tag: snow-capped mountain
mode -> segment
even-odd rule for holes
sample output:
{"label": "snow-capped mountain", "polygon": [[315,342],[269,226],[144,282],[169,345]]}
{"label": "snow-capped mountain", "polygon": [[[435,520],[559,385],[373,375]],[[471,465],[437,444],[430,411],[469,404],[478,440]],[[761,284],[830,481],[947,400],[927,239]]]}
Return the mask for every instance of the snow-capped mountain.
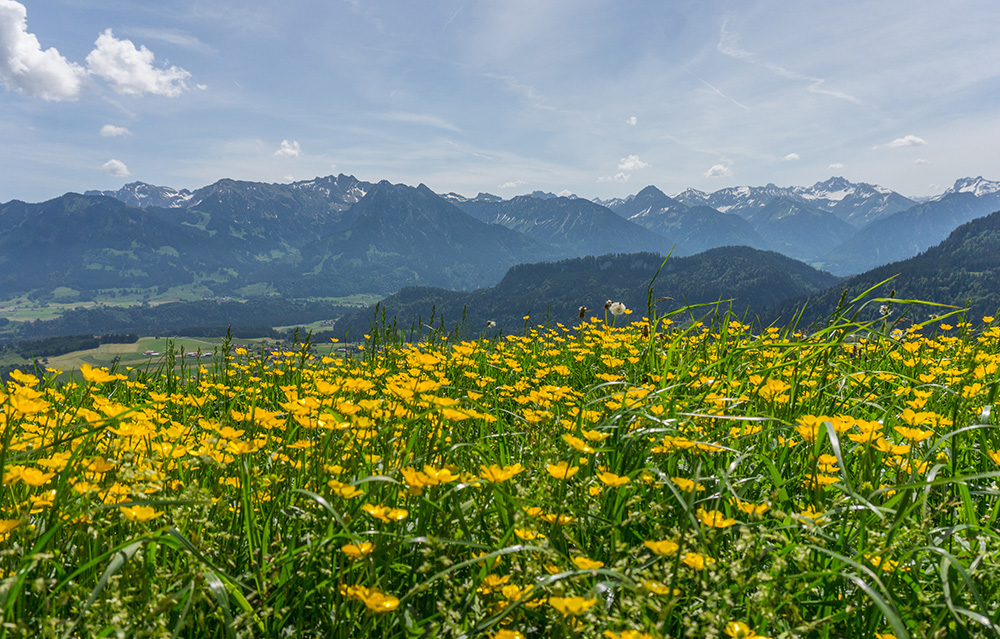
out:
{"label": "snow-capped mountain", "polygon": [[736,214],[749,219],[776,199],[781,198],[797,201],[818,209],[827,211],[856,228],[913,206],[915,202],[885,187],[863,183],[853,183],[841,177],[834,177],[807,187],[781,187],[771,184],[761,187],[742,186],[725,188],[709,194],[690,188],[674,197],[687,204],[709,206],[722,212]]}
{"label": "snow-capped mountain", "polygon": [[352,205],[364,197],[371,185],[352,176],[342,174],[335,176],[318,177],[311,180],[294,182],[290,185],[293,190],[304,191],[311,191],[323,195],[327,200],[334,201],[347,206]]}
{"label": "snow-capped mountain", "polygon": [[489,193],[481,192],[474,198],[469,198],[453,192],[440,195],[440,197],[454,204],[461,204],[469,202],[502,202],[504,198]]}
{"label": "snow-capped mountain", "polygon": [[972,193],[977,197],[982,197],[1000,192],[1000,182],[987,180],[981,176],[974,178],[964,178],[957,180],[952,187],[933,199],[938,201],[950,194],[957,193]]}
{"label": "snow-capped mountain", "polygon": [[621,216],[663,236],[674,248],[674,255],[689,255],[720,246],[750,246],[754,248],[771,248],[765,240],[753,230],[749,222],[738,216],[726,214],[706,205],[689,205],[668,196],[651,184],[634,195],[613,204],[610,208]]}
{"label": "snow-capped mountain", "polygon": [[709,206],[721,212],[735,214],[745,218],[751,217],[754,212],[764,208],[774,199],[780,197],[797,197],[791,189],[778,187],[772,183],[762,187],[741,186],[724,188],[709,194],[692,189],[682,192],[673,198],[686,204]]}
{"label": "snow-capped mountain", "polygon": [[157,186],[137,181],[127,184],[115,191],[107,190],[87,190],[84,195],[101,195],[111,197],[131,206],[139,208],[151,207],[174,208],[179,208],[188,206],[192,199],[192,193],[186,189],[178,190],[168,187]]}
{"label": "snow-capped mountain", "polygon": [[916,202],[882,186],[865,183],[853,183],[841,177],[833,177],[824,182],[818,182],[810,187],[793,187],[791,190],[814,206],[831,212],[839,218],[857,228],[877,220],[914,206]]}

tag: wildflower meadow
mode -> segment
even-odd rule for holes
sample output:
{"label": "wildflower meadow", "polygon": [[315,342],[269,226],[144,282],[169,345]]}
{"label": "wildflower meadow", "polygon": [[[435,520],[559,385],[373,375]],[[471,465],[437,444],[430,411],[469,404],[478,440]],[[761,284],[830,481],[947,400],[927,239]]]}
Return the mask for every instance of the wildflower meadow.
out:
{"label": "wildflower meadow", "polygon": [[733,315],[689,309],[630,323],[598,317],[489,339],[459,340],[440,331],[411,343],[374,328],[358,357],[319,356],[307,341],[270,359],[242,348],[221,348],[214,359],[185,368],[181,359],[129,370],[84,367],[76,381],[57,380],[58,370],[17,375],[1,390],[0,637],[487,637],[498,639],[545,637],[663,638],[668,637],[1000,637],[1000,437],[994,413],[1000,362],[1000,325],[955,313],[924,323],[860,322],[842,311],[808,335],[792,326],[753,328]]}

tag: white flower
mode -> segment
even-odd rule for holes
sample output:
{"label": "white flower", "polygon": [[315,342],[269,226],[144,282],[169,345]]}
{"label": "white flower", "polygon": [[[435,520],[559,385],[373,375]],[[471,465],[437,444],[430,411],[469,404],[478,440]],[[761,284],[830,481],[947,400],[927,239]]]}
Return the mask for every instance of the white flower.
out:
{"label": "white flower", "polygon": [[616,317],[625,313],[627,309],[623,303],[619,302],[613,302],[610,306],[608,310]]}

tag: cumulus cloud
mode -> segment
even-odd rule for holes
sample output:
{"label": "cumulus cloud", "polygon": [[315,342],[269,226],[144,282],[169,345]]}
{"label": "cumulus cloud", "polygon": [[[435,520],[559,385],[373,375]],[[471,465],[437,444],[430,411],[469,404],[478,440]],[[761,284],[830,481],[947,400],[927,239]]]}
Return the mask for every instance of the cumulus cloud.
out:
{"label": "cumulus cloud", "polygon": [[919,146],[926,146],[929,144],[924,140],[914,135],[907,135],[901,138],[898,138],[886,144],[873,146],[873,149],[888,148],[897,148]]}
{"label": "cumulus cloud", "polygon": [[188,89],[185,81],[191,74],[184,69],[174,66],[159,68],[154,67],[155,55],[143,45],[137,49],[131,40],[115,38],[110,28],[104,31],[95,42],[95,49],[85,58],[90,72],[112,83],[114,90],[121,94],[139,97],[147,93],[169,97],[176,97]]}
{"label": "cumulus cloud", "polygon": [[282,140],[280,147],[274,154],[275,156],[292,158],[293,157],[297,157],[301,155],[301,148],[299,142],[294,140],[290,142],[287,140]]}
{"label": "cumulus cloud", "polygon": [[528,183],[522,180],[518,179],[517,180],[509,181],[502,184],[497,188],[503,189],[507,189],[516,188],[527,184]]}
{"label": "cumulus cloud", "polygon": [[727,166],[720,164],[714,165],[704,173],[705,177],[713,178],[714,177],[721,177],[726,176],[730,174],[730,170]]}
{"label": "cumulus cloud", "polygon": [[842,163],[832,163],[828,165],[829,170],[830,169],[837,170],[844,168],[845,165]]}
{"label": "cumulus cloud", "polygon": [[86,73],[80,65],[70,62],[54,48],[43,50],[36,36],[27,31],[26,8],[21,4],[12,0],[0,0],[0,81],[10,89],[49,101],[75,100],[81,91]]}
{"label": "cumulus cloud", "polygon": [[630,116],[626,121],[627,124],[634,126],[637,124],[637,117],[635,116]]}
{"label": "cumulus cloud", "polygon": [[621,159],[617,169],[620,171],[633,171],[648,167],[648,163],[641,161],[637,155],[630,155],[627,157]]}
{"label": "cumulus cloud", "polygon": [[790,153],[783,157],[783,161],[797,161],[801,159],[799,155],[799,154],[792,152],[794,153]]}
{"label": "cumulus cloud", "polygon": [[929,164],[928,160],[924,158],[919,158],[914,161],[914,164],[923,165]]}
{"label": "cumulus cloud", "polygon": [[565,189],[555,194],[559,197],[569,197],[573,195],[574,195],[573,192],[567,189]]}
{"label": "cumulus cloud", "polygon": [[131,135],[131,132],[128,128],[107,124],[100,129],[100,135],[103,137],[118,137]]}
{"label": "cumulus cloud", "polygon": [[125,164],[119,160],[115,159],[111,159],[102,165],[102,170],[109,175],[113,177],[117,177],[121,178],[128,177],[131,173]]}

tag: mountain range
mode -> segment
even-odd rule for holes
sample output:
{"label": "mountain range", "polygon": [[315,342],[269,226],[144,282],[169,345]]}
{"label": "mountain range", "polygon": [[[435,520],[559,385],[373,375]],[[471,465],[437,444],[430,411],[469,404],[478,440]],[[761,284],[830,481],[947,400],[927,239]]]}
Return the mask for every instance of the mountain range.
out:
{"label": "mountain range", "polygon": [[620,319],[627,322],[647,315],[650,283],[657,312],[662,314],[687,305],[720,303],[717,310],[756,315],[786,299],[821,292],[836,284],[841,279],[779,254],[742,246],[715,248],[693,256],[666,259],[651,253],[608,255],[520,265],[511,268],[496,286],[467,292],[425,287],[408,287],[381,301],[379,305],[351,312],[336,322],[336,333],[346,338],[370,333],[373,321],[379,321],[382,313],[403,332],[433,321],[449,330],[460,324],[473,337],[485,332],[520,333],[525,324],[573,325],[580,321],[581,306],[587,308],[584,319],[605,314],[604,305],[609,298],[634,310],[633,317]]}
{"label": "mountain range", "polygon": [[[770,320],[783,325],[798,313],[801,325],[808,326],[824,320],[835,311],[845,290],[848,301],[871,289],[871,294],[844,312],[849,316],[856,310],[861,321],[869,321],[881,317],[881,303],[865,303],[871,299],[917,300],[967,309],[966,317],[975,326],[983,316],[996,316],[1000,310],[1000,228],[1000,210],[987,216],[974,219],[956,228],[942,241],[919,255],[878,267],[851,277],[820,293],[786,298],[767,313]],[[930,316],[951,312],[950,307],[898,304],[889,304],[889,322],[905,315],[905,322],[922,322]]]}
{"label": "mountain range", "polygon": [[[603,315],[602,299],[621,301],[636,313],[627,321],[648,315],[648,290],[652,294],[659,316],[687,305],[710,305],[691,309],[691,317],[730,309],[750,324],[788,326],[794,319],[803,330],[815,329],[831,317],[846,298],[843,314],[866,322],[883,318],[904,327],[965,307],[964,317],[974,326],[984,317],[1000,314],[1000,211],[958,226],[945,240],[916,257],[882,266],[844,280],[776,253],[743,247],[715,248],[691,257],[669,258],[663,263],[657,255],[642,254],[593,257],[513,267],[498,285],[468,293],[423,287],[409,287],[366,309],[351,311],[335,324],[337,334],[346,337],[362,335],[384,320],[407,338],[412,327],[417,334],[430,322],[449,331],[461,327],[467,335],[520,333],[526,324],[573,325],[585,320],[578,315],[580,305],[592,309],[588,315]],[[894,302],[875,301],[879,298],[898,300]],[[947,321],[958,325],[959,317]],[[930,302],[912,304],[903,300]]]}
{"label": "mountain range", "polygon": [[627,198],[599,202],[538,192],[506,199],[488,193],[469,198],[454,194],[438,195],[425,186],[365,182],[344,174],[285,184],[273,184],[225,179],[193,191],[133,182],[116,191],[87,191],[36,204],[12,201],[0,205],[0,296],[32,293],[40,300],[56,288],[69,289],[82,297],[99,290],[129,288],[163,292],[173,287],[196,285],[217,295],[249,296],[271,292],[292,296],[334,297],[358,293],[389,295],[408,285],[468,290],[495,285],[513,265],[613,253],[647,252],[682,257],[725,246],[743,246],[780,253],[840,276],[859,273],[888,262],[911,257],[942,241],[957,226],[1000,209],[1000,183],[965,177],[940,196],[919,203],[883,187],[833,178],[809,187],[732,187],[709,194],[690,189],[671,197],[652,185]]}

